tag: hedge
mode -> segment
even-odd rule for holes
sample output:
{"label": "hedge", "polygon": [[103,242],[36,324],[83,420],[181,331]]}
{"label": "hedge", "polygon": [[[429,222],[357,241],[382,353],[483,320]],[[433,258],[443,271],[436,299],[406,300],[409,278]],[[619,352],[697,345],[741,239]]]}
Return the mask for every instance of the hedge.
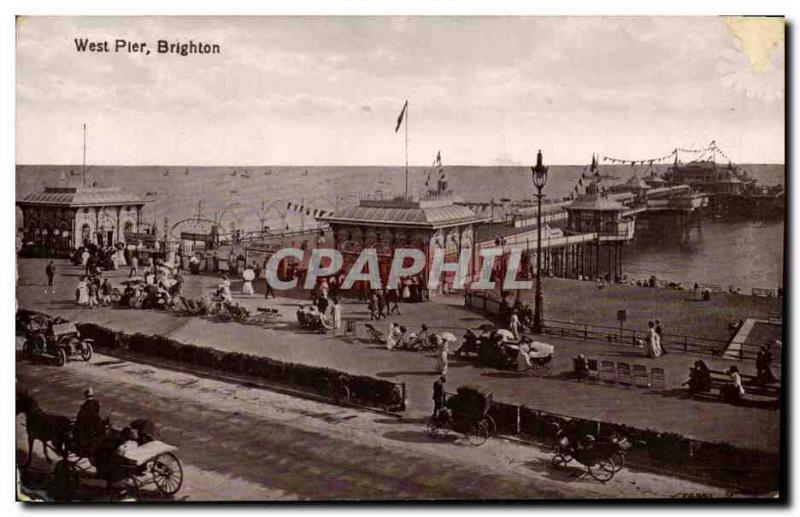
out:
{"label": "hedge", "polygon": [[[183,364],[200,366],[237,375],[247,375],[339,399],[345,398],[363,405],[393,411],[403,411],[405,407],[402,386],[394,383],[366,376],[351,375],[334,369],[279,361],[271,358],[236,352],[225,352],[213,348],[182,343],[166,337],[139,333],[131,334],[113,330],[91,323],[76,323],[82,337],[94,340],[96,348],[125,349],[138,354],[177,362]],[[16,319],[18,332],[23,332],[28,321],[34,316],[43,316],[55,323],[65,320],[26,310],[18,310]]]}

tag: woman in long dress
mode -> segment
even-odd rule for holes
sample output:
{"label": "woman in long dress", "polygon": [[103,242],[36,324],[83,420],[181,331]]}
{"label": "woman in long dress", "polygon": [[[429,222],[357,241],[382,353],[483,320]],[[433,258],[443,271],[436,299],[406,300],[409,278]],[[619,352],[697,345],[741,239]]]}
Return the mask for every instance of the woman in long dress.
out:
{"label": "woman in long dress", "polygon": [[436,342],[437,348],[437,368],[439,372],[443,375],[447,374],[448,362],[448,358],[449,350],[448,341],[444,339],[439,335],[435,335],[431,338]]}
{"label": "woman in long dress", "polygon": [[252,269],[248,269],[244,271],[243,276],[242,295],[253,295],[254,291],[252,281],[255,277],[255,273]]}
{"label": "woman in long dress", "polygon": [[658,334],[655,330],[655,323],[651,321],[647,323],[649,327],[648,342],[648,355],[653,358],[661,357],[662,351],[660,344],[660,338]]}
{"label": "woman in long dress", "polygon": [[77,303],[80,305],[89,305],[89,291],[87,279],[84,276],[80,281],[77,288],[78,292],[78,298]]}
{"label": "woman in long dress", "polygon": [[341,305],[340,307],[338,298],[334,298],[333,301],[332,313],[334,329],[341,329],[342,318]]}

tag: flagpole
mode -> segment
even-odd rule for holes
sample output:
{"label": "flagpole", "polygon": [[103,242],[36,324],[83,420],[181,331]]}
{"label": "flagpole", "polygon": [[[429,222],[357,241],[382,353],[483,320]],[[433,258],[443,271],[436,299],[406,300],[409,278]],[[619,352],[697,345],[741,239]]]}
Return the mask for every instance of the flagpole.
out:
{"label": "flagpole", "polygon": [[408,200],[408,138],[408,134],[409,114],[410,108],[407,103],[406,111],[405,130],[405,199]]}
{"label": "flagpole", "polygon": [[86,122],[83,125],[83,157],[82,174],[83,186],[86,187],[86,152]]}

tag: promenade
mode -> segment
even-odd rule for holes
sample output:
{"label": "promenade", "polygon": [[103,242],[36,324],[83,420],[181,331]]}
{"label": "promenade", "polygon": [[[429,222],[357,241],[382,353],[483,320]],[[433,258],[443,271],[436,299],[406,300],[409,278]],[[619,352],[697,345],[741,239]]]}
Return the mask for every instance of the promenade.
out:
{"label": "promenade", "polygon": [[[496,400],[520,404],[555,413],[677,433],[710,442],[725,442],[774,452],[779,449],[780,411],[731,405],[716,401],[684,399],[674,388],[685,380],[689,366],[698,357],[675,352],[658,359],[645,358],[642,351],[629,347],[590,341],[586,342],[546,336],[543,340],[556,346],[556,354],[551,377],[540,377],[476,366],[471,362],[451,359],[447,387],[452,391],[461,384],[478,384],[492,389]],[[237,296],[237,282],[233,285],[235,300],[249,307],[272,307],[281,311],[282,320],[270,329],[230,322],[222,323],[196,317],[181,317],[161,312],[114,308],[88,309],[74,305],[74,291],[82,269],[59,261],[55,294],[45,294],[44,260],[22,259],[18,261],[18,307],[55,314],[75,321],[96,323],[118,330],[166,335],[175,340],[227,350],[263,355],[281,360],[329,367],[353,373],[406,383],[408,403],[407,418],[419,418],[431,413],[431,385],[437,376],[433,354],[385,350],[382,346],[354,339],[309,333],[300,329],[293,315],[300,301],[286,296],[264,301],[263,294],[250,297]],[[689,333],[703,326],[710,334],[729,318],[761,317],[761,313],[779,309],[780,301],[739,296],[735,301],[722,294],[712,300],[713,305],[685,305],[684,311],[677,308],[690,293],[651,289],[637,298],[626,297],[623,288],[642,289],[629,286],[615,286],[599,291],[593,284],[549,279],[545,285],[547,318],[566,319],[570,311],[576,320],[612,325],[618,307],[605,297],[612,294],[625,300],[649,299],[654,309],[644,310],[628,323],[654,317],[661,319],[668,332]],[[664,395],[642,390],[576,382],[563,373],[571,369],[571,357],[579,353],[596,358],[665,368],[667,391]],[[464,309],[462,297],[438,297],[430,303],[401,305],[402,315],[375,324],[381,331],[393,320],[415,331],[424,322],[435,329],[450,330],[460,337],[466,327],[474,328],[487,321],[482,315]],[[186,296],[205,294],[221,281],[217,277],[185,275]],[[342,313],[345,318],[368,319],[365,304],[345,300]],[[745,373],[754,373],[754,363],[705,358],[711,369],[722,369],[737,363]],[[106,273],[116,286],[125,278],[127,270]],[[695,312],[708,310],[711,316]]]}

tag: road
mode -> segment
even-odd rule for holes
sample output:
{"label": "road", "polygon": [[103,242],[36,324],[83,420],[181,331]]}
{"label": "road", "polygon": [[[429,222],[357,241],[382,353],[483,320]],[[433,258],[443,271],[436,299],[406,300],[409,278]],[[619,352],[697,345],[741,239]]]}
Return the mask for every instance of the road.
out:
{"label": "road", "polygon": [[[192,501],[229,500],[369,500],[594,498],[619,497],[679,497],[685,494],[706,494],[712,498],[726,495],[723,489],[654,474],[624,470],[606,485],[579,475],[579,469],[560,471],[550,467],[550,454],[531,446],[495,437],[479,448],[460,440],[434,441],[427,436],[422,419],[407,420],[300,399],[264,390],[222,382],[96,354],[91,363],[72,362],[62,368],[17,360],[17,386],[30,390],[45,411],[75,416],[85,388],[91,386],[116,427],[144,416],[159,423],[164,441],[178,446],[185,473],[184,485],[175,499]],[[46,464],[37,443],[33,466],[22,474],[26,485],[41,485],[52,466]],[[21,465],[26,451],[24,416],[17,415],[17,458]],[[97,497],[96,491],[86,490],[85,497]],[[143,493],[145,499],[158,497],[153,493]]]}

